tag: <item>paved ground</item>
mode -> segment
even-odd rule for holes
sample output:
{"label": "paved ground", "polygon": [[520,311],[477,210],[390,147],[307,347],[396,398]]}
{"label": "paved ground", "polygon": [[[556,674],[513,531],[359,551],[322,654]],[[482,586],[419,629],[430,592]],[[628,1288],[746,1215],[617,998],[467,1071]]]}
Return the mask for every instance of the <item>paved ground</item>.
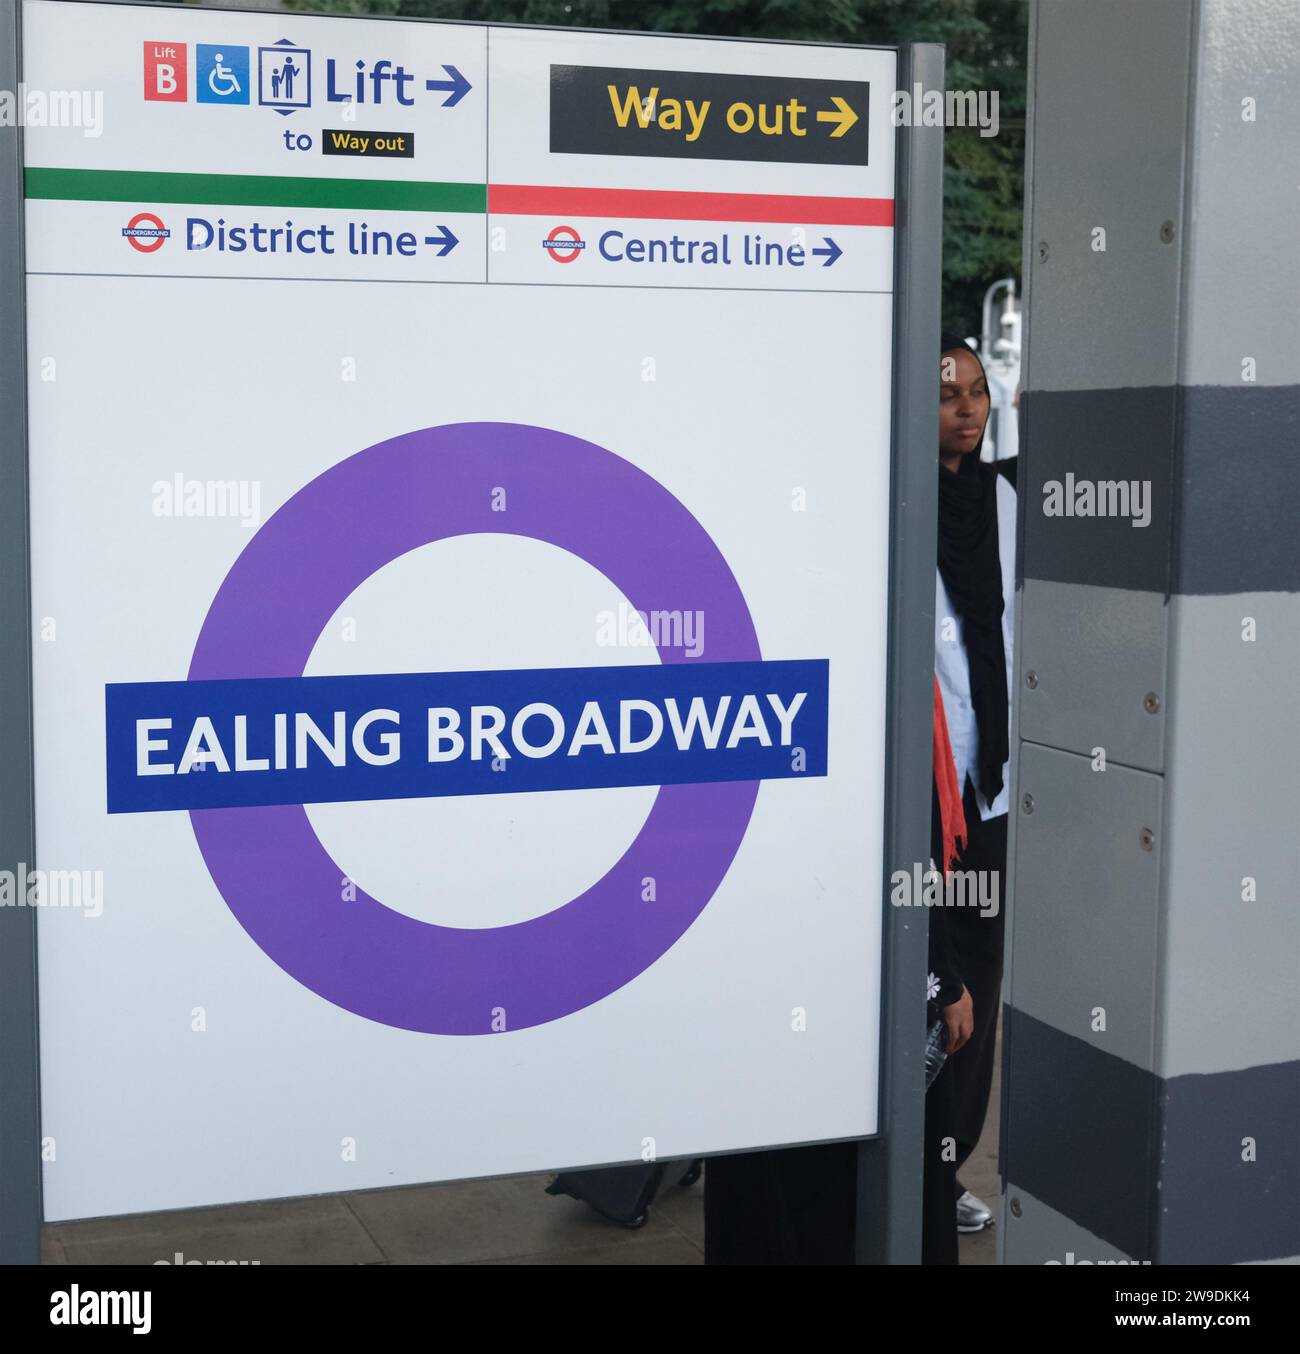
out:
{"label": "paved ground", "polygon": [[[961,1183],[985,1202],[997,1214],[997,1203],[1000,1196],[1000,1185],[997,1161],[1000,1108],[1001,1034],[1000,1028],[994,1058],[994,1074],[989,1107],[983,1135],[975,1151],[961,1172]],[[960,1238],[960,1264],[997,1264],[997,1229],[995,1225],[982,1233]]]}
{"label": "paved ground", "polygon": [[[46,1263],[150,1264],[180,1255],[187,1260],[315,1264],[448,1263],[509,1264],[699,1264],[703,1262],[703,1188],[673,1188],[656,1205],[645,1228],[631,1232],[605,1222],[576,1200],[545,1195],[546,1175],[435,1185],[51,1225],[44,1228],[43,1249]],[[963,1184],[992,1205],[998,1196],[996,1159],[998,1086],[996,1079],[984,1138],[963,1174]],[[962,1264],[990,1264],[996,1262],[996,1229],[961,1239]]]}

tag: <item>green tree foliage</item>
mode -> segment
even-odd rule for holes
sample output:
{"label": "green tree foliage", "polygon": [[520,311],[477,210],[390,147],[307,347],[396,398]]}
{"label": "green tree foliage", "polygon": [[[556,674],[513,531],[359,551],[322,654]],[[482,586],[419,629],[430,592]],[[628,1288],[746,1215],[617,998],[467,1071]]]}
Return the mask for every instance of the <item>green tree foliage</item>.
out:
{"label": "green tree foliage", "polygon": [[285,0],[291,9],[448,20],[535,24],[736,37],[893,45],[912,41],[943,42],[947,49],[947,88],[999,92],[999,131],[997,137],[982,137],[977,128],[949,128],[946,135],[944,290],[944,326],[962,333],[979,333],[981,299],[987,284],[1004,275],[1020,276],[1023,182],[1027,0]]}

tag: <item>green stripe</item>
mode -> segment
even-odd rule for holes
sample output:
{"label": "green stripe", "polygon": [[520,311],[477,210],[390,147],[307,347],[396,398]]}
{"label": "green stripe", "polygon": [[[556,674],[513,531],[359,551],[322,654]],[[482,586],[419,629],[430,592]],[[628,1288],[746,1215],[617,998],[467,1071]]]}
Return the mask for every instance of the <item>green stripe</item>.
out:
{"label": "green stripe", "polygon": [[90,201],[118,201],[138,203],[183,203],[258,206],[480,213],[486,212],[486,184],[476,183],[451,183],[297,177],[43,168],[25,169],[25,191],[27,198]]}

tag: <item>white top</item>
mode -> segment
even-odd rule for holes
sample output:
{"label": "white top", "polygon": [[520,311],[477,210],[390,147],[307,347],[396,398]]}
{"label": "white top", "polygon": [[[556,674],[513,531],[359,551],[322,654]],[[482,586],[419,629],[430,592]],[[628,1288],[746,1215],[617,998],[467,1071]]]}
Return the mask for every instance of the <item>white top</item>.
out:
{"label": "white top", "polygon": [[[942,578],[936,567],[935,665],[951,742],[958,784],[964,790],[968,774],[974,784],[978,759],[978,734],[971,696],[968,660],[962,637],[960,617],[956,615]],[[1007,677],[1009,727],[1012,684],[1015,568],[1016,493],[1004,477],[998,473],[996,503],[1004,607],[1002,621]],[[976,798],[983,821],[1009,812],[1009,763],[1003,766],[1002,790],[991,805],[975,785]]]}

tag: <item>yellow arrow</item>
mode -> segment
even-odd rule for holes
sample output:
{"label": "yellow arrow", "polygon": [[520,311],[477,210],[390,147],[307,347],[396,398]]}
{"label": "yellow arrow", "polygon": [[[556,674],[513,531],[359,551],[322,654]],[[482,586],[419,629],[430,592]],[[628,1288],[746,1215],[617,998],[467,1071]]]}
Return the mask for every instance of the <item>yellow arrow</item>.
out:
{"label": "yellow arrow", "polygon": [[843,136],[858,120],[858,116],[846,101],[841,96],[832,96],[832,102],[836,105],[837,111],[818,111],[816,117],[819,122],[835,122],[839,124],[831,134],[832,139]]}

